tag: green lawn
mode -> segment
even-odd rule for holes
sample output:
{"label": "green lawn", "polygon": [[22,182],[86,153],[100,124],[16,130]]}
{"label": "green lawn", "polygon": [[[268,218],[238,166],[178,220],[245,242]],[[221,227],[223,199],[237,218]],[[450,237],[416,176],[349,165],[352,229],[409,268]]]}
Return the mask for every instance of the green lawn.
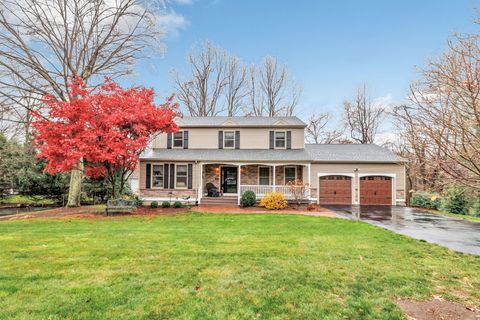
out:
{"label": "green lawn", "polygon": [[434,210],[427,210],[437,214],[451,217],[459,219],[461,219],[476,222],[480,222],[480,217],[478,216],[474,216],[469,214],[465,215],[448,213],[449,212]]}
{"label": "green lawn", "polygon": [[440,247],[415,240],[360,222],[337,219],[291,215],[231,215],[187,214],[152,218],[139,217],[98,220],[37,220],[0,222],[0,319],[193,319],[401,319],[403,315],[393,302],[396,297],[427,299],[437,293],[451,300],[480,306],[480,257],[456,253]]}

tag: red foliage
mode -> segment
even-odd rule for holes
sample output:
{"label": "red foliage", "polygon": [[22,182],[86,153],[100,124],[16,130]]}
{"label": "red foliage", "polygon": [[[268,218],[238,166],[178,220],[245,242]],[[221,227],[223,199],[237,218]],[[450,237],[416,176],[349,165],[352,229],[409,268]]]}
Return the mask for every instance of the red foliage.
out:
{"label": "red foliage", "polygon": [[178,129],[173,120],[178,115],[176,111],[177,105],[172,102],[173,96],[163,105],[156,106],[154,102],[154,90],[144,88],[135,88],[123,89],[116,83],[107,78],[104,85],[95,90],[87,90],[81,79],[75,78],[71,86],[71,90],[68,102],[59,101],[50,96],[45,96],[43,100],[47,108],[47,116],[44,117],[37,113],[33,125],[37,132],[35,140],[40,150],[39,157],[46,158],[48,163],[45,170],[51,173],[69,171],[74,168],[82,157],[85,163],[85,175],[92,177],[107,176],[121,169],[134,170],[138,162],[138,157],[146,148],[150,137],[156,132],[173,132]]}

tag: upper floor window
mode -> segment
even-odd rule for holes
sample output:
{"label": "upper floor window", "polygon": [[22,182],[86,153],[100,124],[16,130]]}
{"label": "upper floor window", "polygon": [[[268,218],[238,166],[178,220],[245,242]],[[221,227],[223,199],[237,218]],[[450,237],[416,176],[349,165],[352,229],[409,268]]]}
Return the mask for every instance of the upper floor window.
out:
{"label": "upper floor window", "polygon": [[159,165],[153,165],[152,168],[152,186],[155,188],[162,188],[164,185],[164,168],[163,164]]}
{"label": "upper floor window", "polygon": [[176,148],[183,148],[184,138],[184,132],[182,131],[178,131],[180,132],[175,132],[173,135],[173,147]]}
{"label": "upper floor window", "polygon": [[286,132],[284,131],[275,131],[275,148],[280,148],[278,149],[286,148]]}
{"label": "upper floor window", "polygon": [[234,148],[235,146],[235,131],[224,131],[224,139],[223,137],[224,148]]}

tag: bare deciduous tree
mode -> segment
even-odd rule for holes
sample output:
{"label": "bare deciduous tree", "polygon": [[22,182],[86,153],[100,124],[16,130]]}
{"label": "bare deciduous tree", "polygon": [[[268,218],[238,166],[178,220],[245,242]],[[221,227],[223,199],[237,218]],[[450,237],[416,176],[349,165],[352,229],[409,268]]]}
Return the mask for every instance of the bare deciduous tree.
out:
{"label": "bare deciduous tree", "polygon": [[242,109],[244,105],[245,101],[244,101],[248,94],[248,90],[247,83],[248,80],[247,75],[247,71],[246,67],[242,61],[238,58],[234,56],[231,55],[227,56],[226,71],[226,76],[227,80],[225,92],[226,100],[227,116],[233,116],[237,115]]}
{"label": "bare deciduous tree", "polygon": [[[261,97],[262,103],[261,105],[257,104],[256,107],[259,110],[253,110],[252,114],[271,116],[278,116],[282,115],[289,116],[294,115],[298,104],[301,93],[301,89],[292,80],[285,65],[280,65],[276,59],[268,55],[263,61],[257,71],[259,90]],[[257,92],[253,92],[250,94],[254,94]]]}
{"label": "bare deciduous tree", "polygon": [[310,117],[307,122],[306,134],[306,138],[307,142],[318,144],[329,144],[339,142],[343,134],[342,130],[328,130],[328,123],[330,122],[332,117],[330,113],[321,113],[319,114],[313,113]]}
{"label": "bare deciduous tree", "polygon": [[[458,35],[449,41],[447,51],[438,59],[429,61],[427,65],[421,72],[421,79],[412,84],[410,98],[413,106],[404,109],[400,118],[404,124],[411,127],[412,136],[417,139],[425,141],[424,156],[427,160],[437,164],[448,177],[453,180],[475,190],[480,190],[480,63],[480,35]],[[414,141],[409,144],[411,148],[415,147],[418,141]],[[416,155],[417,161],[422,158]]]}
{"label": "bare deciduous tree", "polygon": [[177,96],[183,104],[187,111],[192,116],[214,116],[218,115],[226,109],[218,104],[224,92],[228,82],[227,71],[227,65],[228,53],[223,49],[208,41],[201,44],[190,52],[187,57],[187,61],[190,68],[190,74],[186,79],[180,75],[176,70],[173,74]]}
{"label": "bare deciduous tree", "polygon": [[408,160],[406,164],[408,182],[410,187],[414,190],[419,190],[440,191],[442,186],[443,176],[436,160],[429,155],[439,153],[435,151],[436,146],[430,143],[428,137],[423,134],[422,130],[418,130],[415,123],[415,120],[412,116],[410,107],[405,105],[399,105],[394,108],[393,112],[393,116],[400,140],[390,146],[395,153]]}
{"label": "bare deciduous tree", "polygon": [[[64,101],[69,99],[69,83],[74,76],[80,77],[92,87],[105,76],[113,78],[131,73],[135,60],[141,55],[148,44],[158,43],[160,34],[158,17],[155,13],[154,2],[134,0],[120,0],[116,1],[100,0],[93,1],[87,0],[3,0],[0,4],[0,96],[6,98],[2,107],[17,108],[26,108],[20,99],[25,96],[38,100],[47,94]],[[78,168],[73,170],[69,193],[68,206],[79,206],[83,164],[79,162]]]}
{"label": "bare deciduous tree", "polygon": [[262,100],[262,96],[259,89],[260,89],[259,81],[256,73],[256,69],[253,64],[249,66],[248,75],[247,87],[248,93],[248,103],[244,106],[243,111],[244,114],[250,116],[262,116],[265,114],[264,105]]}
{"label": "bare deciduous tree", "polygon": [[187,56],[187,62],[190,70],[188,76],[183,76],[174,70],[173,75],[177,96],[190,116],[214,116],[222,114],[233,116],[242,113],[247,116],[282,116],[295,114],[301,93],[300,88],[293,82],[288,73],[286,66],[278,64],[275,58],[266,57],[260,66],[251,65],[249,68],[237,57],[210,42],[206,41],[194,48]]}
{"label": "bare deciduous tree", "polygon": [[365,84],[362,88],[358,89],[356,96],[353,101],[344,101],[344,123],[350,134],[351,139],[358,143],[366,144],[370,144],[374,143],[376,137],[381,123],[385,115],[385,109],[383,106],[375,105],[367,94],[368,93]]}

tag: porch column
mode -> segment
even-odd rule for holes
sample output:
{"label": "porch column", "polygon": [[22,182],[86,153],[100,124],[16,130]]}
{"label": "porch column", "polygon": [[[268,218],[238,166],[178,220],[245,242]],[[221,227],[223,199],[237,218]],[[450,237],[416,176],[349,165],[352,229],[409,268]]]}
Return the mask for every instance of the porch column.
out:
{"label": "porch column", "polygon": [[310,201],[311,195],[311,164],[308,164],[307,168],[308,170],[307,169],[308,175],[308,197]]}
{"label": "porch column", "polygon": [[273,165],[273,190],[275,193],[276,189],[276,165]]}
{"label": "porch column", "polygon": [[238,197],[237,201],[238,203],[236,204],[240,205],[241,191],[241,166],[239,163],[237,171],[238,178],[238,182],[237,199]]}
{"label": "porch column", "polygon": [[199,166],[200,166],[199,175],[199,184],[197,198],[198,204],[200,204],[201,199],[203,195],[203,165],[200,161]]}

